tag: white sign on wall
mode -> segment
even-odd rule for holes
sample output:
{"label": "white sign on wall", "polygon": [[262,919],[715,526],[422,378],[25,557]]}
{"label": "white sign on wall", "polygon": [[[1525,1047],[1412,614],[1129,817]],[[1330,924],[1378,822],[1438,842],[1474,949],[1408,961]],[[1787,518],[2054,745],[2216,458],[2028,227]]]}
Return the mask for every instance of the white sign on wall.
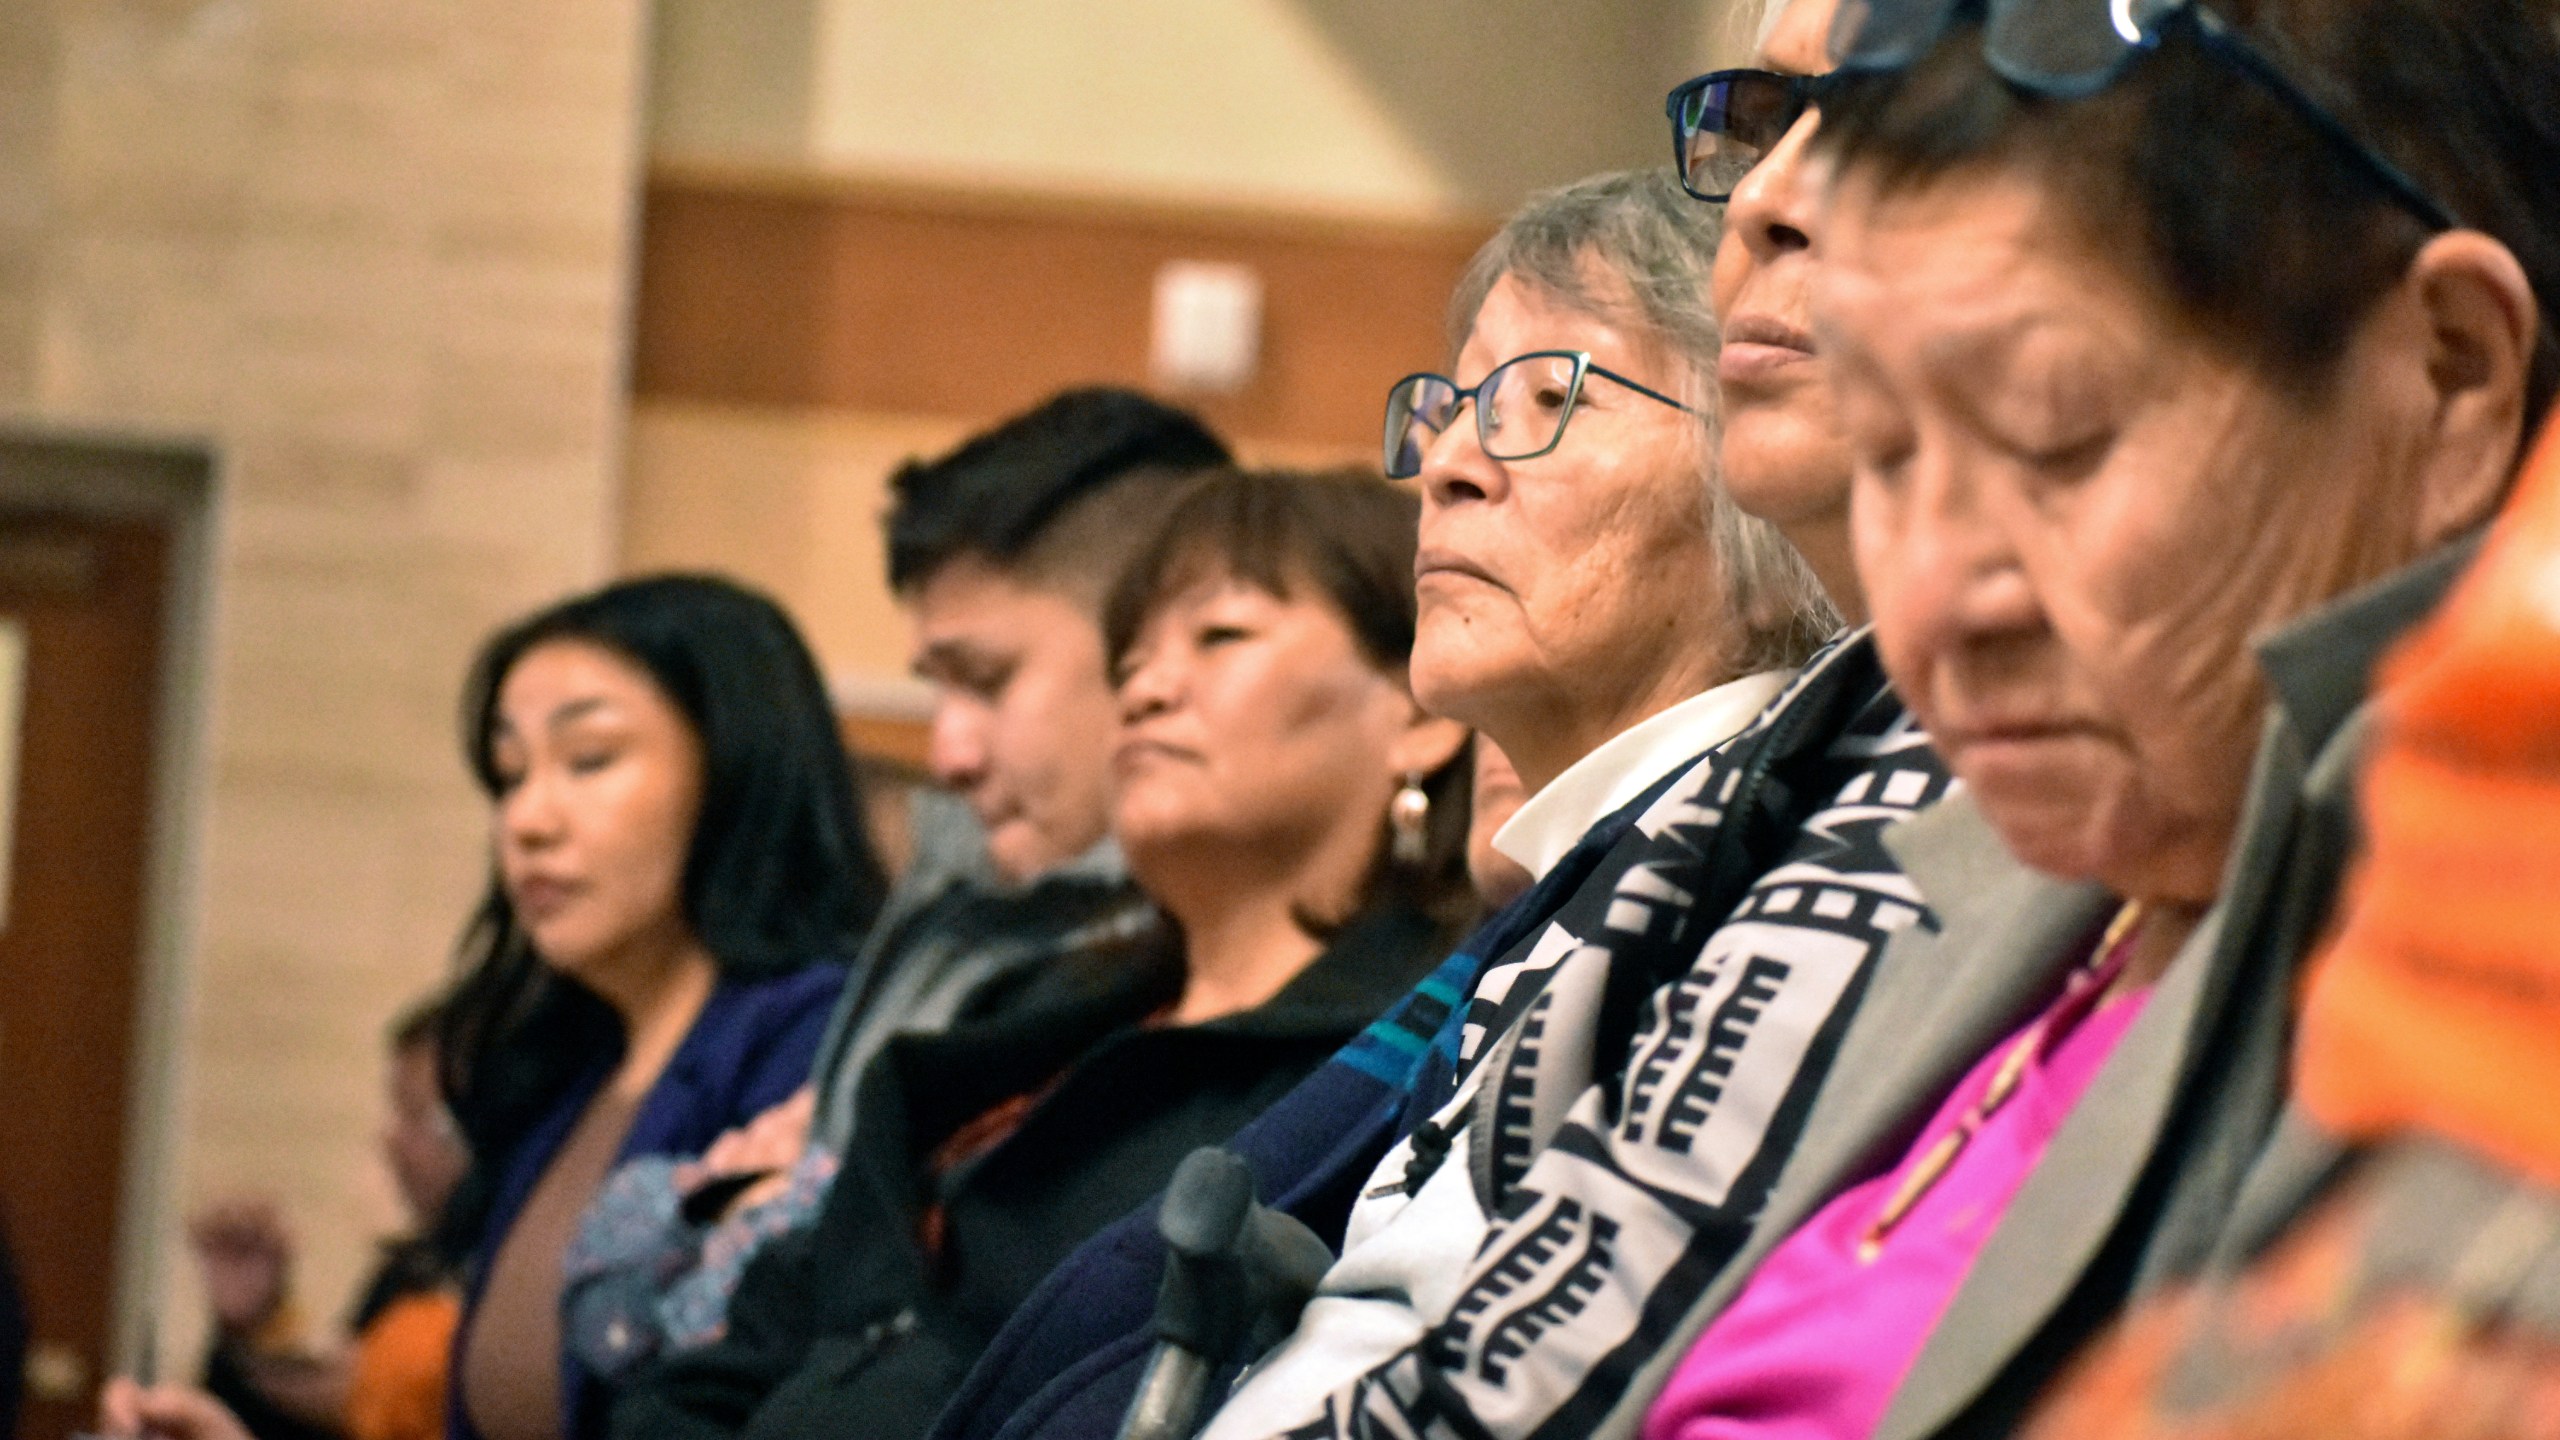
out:
{"label": "white sign on wall", "polygon": [[18,789],[18,768],[26,662],[26,631],[21,621],[0,616],[0,930],[5,930],[8,921]]}

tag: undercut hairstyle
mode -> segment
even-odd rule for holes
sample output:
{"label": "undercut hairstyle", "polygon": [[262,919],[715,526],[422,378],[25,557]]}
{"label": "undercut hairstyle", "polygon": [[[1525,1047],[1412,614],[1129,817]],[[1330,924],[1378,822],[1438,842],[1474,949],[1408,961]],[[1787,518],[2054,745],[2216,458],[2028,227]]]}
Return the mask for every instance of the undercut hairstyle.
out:
{"label": "undercut hairstyle", "polygon": [[[1314,472],[1229,470],[1197,475],[1168,508],[1111,592],[1103,612],[1105,649],[1116,680],[1142,629],[1161,606],[1195,585],[1231,578],[1286,601],[1310,594],[1344,620],[1367,662],[1406,685],[1418,614],[1413,578],[1420,500],[1409,490],[1357,469]],[[1423,858],[1416,864],[1393,861],[1387,819],[1381,814],[1378,854],[1353,915],[1391,904],[1405,904],[1435,919],[1451,937],[1474,919],[1478,908],[1465,865],[1472,796],[1472,750],[1470,745],[1420,781],[1430,803]],[[1301,925],[1321,936],[1339,928],[1349,917],[1299,916]]]}
{"label": "undercut hairstyle", "polygon": [[[506,787],[495,756],[500,691],[517,665],[536,648],[559,641],[593,645],[637,667],[688,723],[701,755],[700,803],[681,878],[683,917],[726,981],[777,977],[819,962],[849,962],[886,898],[887,879],[869,836],[855,776],[816,666],[796,629],[772,601],[723,578],[677,574],[628,580],[559,603],[503,629],[484,646],[466,681],[461,714],[465,762],[493,805]],[[457,980],[439,1026],[440,1087],[476,1161],[453,1205],[465,1228],[484,1220],[495,1176],[527,1134],[581,1075],[622,1049],[622,1020],[596,993],[540,961],[492,868],[491,882],[459,945]]]}
{"label": "undercut hairstyle", "polygon": [[[1978,24],[1958,23],[1909,71],[1845,79],[1825,100],[1816,146],[1881,194],[1912,190],[1969,167],[2017,167],[2057,199],[2059,213],[2163,301],[2192,333],[2261,371],[2297,400],[2324,397],[2352,335],[2430,237],[2429,229],[2286,104],[2211,55],[2183,28],[2096,98],[2059,102],[2016,89],[1988,67]],[[2519,259],[2542,312],[2526,397],[2537,418],[2560,392],[2560,91],[2560,0],[2213,0],[2214,9],[2271,56],[2300,87],[2463,220],[2502,243]]]}
{"label": "undercut hairstyle", "polygon": [[1159,518],[1201,470],[1145,468],[1126,472],[1069,500],[1038,533],[1006,560],[995,561],[1011,579],[1066,598],[1088,615],[1098,619],[1114,580],[1127,569],[1137,551],[1155,531]]}
{"label": "undercut hairstyle", "polygon": [[1841,629],[1841,617],[1808,565],[1774,525],[1742,512],[1721,482],[1715,373],[1722,337],[1711,304],[1710,281],[1723,226],[1723,207],[1703,205],[1686,195],[1667,168],[1605,173],[1532,197],[1475,256],[1453,295],[1448,319],[1452,352],[1462,348],[1488,295],[1509,277],[1563,307],[1637,330],[1681,370],[1673,392],[1699,413],[1701,517],[1717,564],[1704,598],[1728,618],[1736,674],[1794,667]]}
{"label": "undercut hairstyle", "polygon": [[[909,596],[951,561],[969,555],[1020,579],[1079,596],[1090,608],[1127,559],[1131,536],[1147,532],[1146,516],[1171,491],[1170,475],[1231,463],[1228,447],[1195,417],[1130,390],[1100,387],[1069,390],[968,440],[944,457],[908,462],[890,480],[893,502],[885,521],[889,579],[894,591]],[[1119,482],[1142,478],[1154,495],[1123,493]]]}

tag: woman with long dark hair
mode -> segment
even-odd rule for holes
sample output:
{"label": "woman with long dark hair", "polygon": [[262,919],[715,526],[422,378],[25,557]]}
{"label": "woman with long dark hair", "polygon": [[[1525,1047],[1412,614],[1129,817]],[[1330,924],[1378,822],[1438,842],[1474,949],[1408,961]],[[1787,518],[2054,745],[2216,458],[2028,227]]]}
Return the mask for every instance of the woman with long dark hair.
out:
{"label": "woman with long dark hair", "polygon": [[449,1211],[473,1256],[450,1430],[491,1440],[558,1440],[600,1413],[588,1378],[558,1344],[561,1253],[601,1176],[618,1160],[648,1153],[693,1154],[802,1084],[850,955],[879,907],[886,883],[862,822],[854,778],[814,663],[790,623],[770,601],[719,578],[668,575],[619,583],[540,612],[493,637],[473,667],[462,707],[466,758],[492,805],[493,881],[462,944],[462,975],[445,1024],[443,1090],[478,1162]]}

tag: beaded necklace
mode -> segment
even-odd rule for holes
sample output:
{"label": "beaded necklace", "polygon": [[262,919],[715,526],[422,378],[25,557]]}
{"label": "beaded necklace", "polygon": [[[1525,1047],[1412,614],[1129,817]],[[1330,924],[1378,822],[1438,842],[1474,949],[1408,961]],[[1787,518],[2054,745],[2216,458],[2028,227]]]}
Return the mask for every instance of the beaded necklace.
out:
{"label": "beaded necklace", "polygon": [[1872,1264],[1881,1256],[1886,1240],[1945,1176],[1979,1131],[2016,1095],[2031,1064],[2089,1013],[2124,968],[2131,950],[2130,941],[2143,911],[2139,901],[2121,906],[2087,960],[2074,970],[2061,996],[2006,1052],[1981,1096],[1920,1156],[1860,1238],[1856,1251],[1860,1264]]}

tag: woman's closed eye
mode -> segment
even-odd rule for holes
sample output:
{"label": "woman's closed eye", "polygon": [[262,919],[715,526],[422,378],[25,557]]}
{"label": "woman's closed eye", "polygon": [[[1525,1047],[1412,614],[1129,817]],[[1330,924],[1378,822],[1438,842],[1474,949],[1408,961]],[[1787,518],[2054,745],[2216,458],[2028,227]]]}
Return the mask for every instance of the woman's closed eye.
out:
{"label": "woman's closed eye", "polygon": [[564,764],[571,773],[577,775],[591,775],[605,770],[621,757],[621,747],[598,747],[571,751],[565,757]]}
{"label": "woman's closed eye", "polygon": [[2107,428],[2068,439],[2043,441],[2012,447],[2012,454],[2043,481],[2061,483],[2084,477],[2098,469],[2116,441],[2116,431]]}
{"label": "woman's closed eye", "polygon": [[2106,457],[2121,431],[2123,416],[2117,397],[2135,392],[2134,378],[2102,352],[2066,342],[2049,328],[2032,332],[1996,365],[1983,366],[1979,388],[1959,391],[1984,439],[2040,481],[2059,483],[2086,476]]}
{"label": "woman's closed eye", "polygon": [[1901,488],[1911,461],[1917,452],[1916,447],[1907,443],[1880,447],[1857,447],[1852,452],[1854,476],[1858,481],[1880,487],[1886,491],[1896,491]]}
{"label": "woman's closed eye", "polygon": [[1918,432],[1902,409],[1875,391],[1841,386],[1838,419],[1859,479],[1896,487],[1918,449]]}
{"label": "woman's closed eye", "polygon": [[511,793],[523,783],[528,767],[528,760],[522,742],[509,733],[503,732],[492,741],[487,754],[487,773],[494,793],[501,796]]}
{"label": "woman's closed eye", "polygon": [[2091,413],[2090,407],[2028,404],[1989,408],[1975,427],[1983,441],[2039,484],[2067,484],[2094,472],[2112,449],[2121,429],[2110,415]]}

